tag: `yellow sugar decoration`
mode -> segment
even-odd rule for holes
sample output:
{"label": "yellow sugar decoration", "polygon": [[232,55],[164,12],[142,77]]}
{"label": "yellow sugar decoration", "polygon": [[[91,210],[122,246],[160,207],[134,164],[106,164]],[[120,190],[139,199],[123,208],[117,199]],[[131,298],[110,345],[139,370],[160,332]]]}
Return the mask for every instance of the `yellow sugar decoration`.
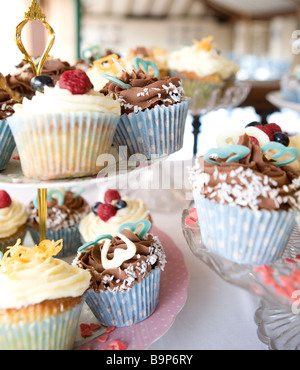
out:
{"label": "yellow sugar decoration", "polygon": [[95,66],[96,67],[98,72],[101,73],[106,73],[111,74],[115,76],[119,74],[120,73],[120,69],[118,67],[115,63],[114,60],[119,61],[119,59],[118,55],[114,54],[111,54],[107,56],[97,60],[93,62],[93,66]]}
{"label": "yellow sugar decoration", "polygon": [[2,261],[0,258],[0,271],[10,274],[13,270],[13,266],[15,262],[24,263],[28,263],[35,260],[45,260],[58,254],[61,250],[63,246],[63,239],[56,241],[45,240],[41,241],[39,245],[35,245],[34,247],[25,247],[21,245],[21,239],[18,239],[17,243],[13,246],[8,248],[8,249],[3,256]]}
{"label": "yellow sugar decoration", "polygon": [[210,37],[202,38],[200,41],[194,40],[193,41],[196,46],[198,50],[210,51],[214,46],[212,43],[213,37],[214,36],[208,36]]}

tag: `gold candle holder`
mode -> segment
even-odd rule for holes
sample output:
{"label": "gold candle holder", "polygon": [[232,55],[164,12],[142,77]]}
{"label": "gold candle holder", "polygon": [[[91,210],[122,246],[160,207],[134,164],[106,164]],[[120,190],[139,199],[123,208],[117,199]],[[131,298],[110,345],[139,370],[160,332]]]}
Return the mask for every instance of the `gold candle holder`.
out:
{"label": "gold candle holder", "polygon": [[[50,25],[46,21],[46,17],[42,12],[40,7],[37,1],[33,0],[27,12],[25,12],[24,19],[16,28],[15,40],[17,45],[19,49],[22,53],[25,61],[29,62],[32,68],[34,75],[37,76],[41,74],[43,66],[55,41],[55,35],[54,31]],[[49,37],[46,47],[39,61],[38,66],[36,66],[34,62],[28,53],[24,46],[21,38],[21,34],[24,27],[29,21],[41,21],[48,31]],[[43,188],[38,190],[38,201],[39,223],[39,227],[40,241],[45,240],[46,238],[47,204],[47,189]]]}

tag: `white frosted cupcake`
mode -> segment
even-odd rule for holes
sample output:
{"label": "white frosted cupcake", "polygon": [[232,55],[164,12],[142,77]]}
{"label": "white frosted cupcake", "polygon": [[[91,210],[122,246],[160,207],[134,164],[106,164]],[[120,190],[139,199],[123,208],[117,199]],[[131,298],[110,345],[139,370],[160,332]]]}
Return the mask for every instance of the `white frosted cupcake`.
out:
{"label": "white frosted cupcake", "polygon": [[71,350],[74,346],[79,317],[83,302],[82,298],[89,285],[91,276],[89,272],[70,265],[61,259],[53,258],[62,248],[62,242],[46,241],[37,246],[31,247],[24,247],[18,243],[7,251],[0,262],[0,350]]}
{"label": "white frosted cupcake", "polygon": [[8,193],[4,190],[0,190],[0,251],[4,253],[7,247],[15,244],[18,238],[22,240],[25,236],[27,229],[27,217],[26,207],[16,199],[11,199]]}
{"label": "white frosted cupcake", "polygon": [[44,92],[37,92],[32,100],[24,99],[22,104],[15,105],[15,113],[8,121],[14,136],[21,161],[23,172],[26,177],[42,179],[52,179],[95,175],[102,168],[97,168],[96,162],[99,155],[109,152],[120,114],[120,106],[118,102],[93,90],[91,82],[85,72],[80,70],[71,70],[63,73],[55,86],[51,85],[51,78],[47,76],[37,76],[34,81],[35,86]]}
{"label": "white frosted cupcake", "polygon": [[96,202],[92,208],[94,209],[86,216],[82,219],[79,225],[79,229],[83,242],[87,242],[95,240],[99,235],[108,234],[115,236],[117,235],[119,228],[122,224],[136,222],[142,219],[147,219],[151,222],[151,215],[145,203],[140,199],[131,199],[125,196],[122,198],[118,191],[110,189],[104,194],[104,202]]}

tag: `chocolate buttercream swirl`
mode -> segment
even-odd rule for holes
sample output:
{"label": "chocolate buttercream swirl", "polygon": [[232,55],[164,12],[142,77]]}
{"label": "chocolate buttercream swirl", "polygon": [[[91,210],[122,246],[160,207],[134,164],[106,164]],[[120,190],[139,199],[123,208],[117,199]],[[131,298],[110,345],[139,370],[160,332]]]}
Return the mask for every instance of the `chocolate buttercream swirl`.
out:
{"label": "chocolate buttercream swirl", "polygon": [[[34,74],[30,65],[30,64],[23,60],[19,65],[16,66],[16,72],[13,74],[9,74],[5,77],[8,85],[14,92],[18,94],[22,97],[26,97],[30,99],[35,95],[35,90],[31,86],[31,80],[34,76]],[[60,75],[64,72],[68,70],[74,70],[75,68],[65,61],[61,61],[60,59],[49,59],[45,61],[42,70],[42,74],[51,76],[56,84],[59,79]]]}
{"label": "chocolate buttercream swirl", "polygon": [[[84,252],[77,256],[77,264],[82,268],[91,270],[91,287],[94,291],[99,292],[105,290],[109,290],[113,292],[124,292],[130,289],[136,282],[138,283],[148,276],[152,269],[158,266],[163,270],[166,262],[163,249],[157,237],[147,233],[144,239],[140,239],[137,235],[125,228],[122,232],[129,240],[133,242],[136,247],[136,254],[130,259],[122,263],[121,267],[115,268],[105,269],[102,264],[101,257],[101,252],[104,245],[104,241],[102,241],[95,246],[90,247]],[[117,236],[112,238],[110,246],[107,255],[108,260],[114,257],[114,249],[118,248],[127,249],[126,243]]]}
{"label": "chocolate buttercream swirl", "polygon": [[[64,199],[64,203],[60,206],[55,198],[47,202],[48,213],[47,214],[47,229],[52,230],[59,230],[73,226],[77,225],[84,216],[90,212],[90,207],[86,201],[83,197],[79,196],[74,197],[74,193],[70,191],[65,193]],[[39,224],[38,209],[34,205],[32,201],[28,207],[29,221],[29,225],[37,230],[39,228]]]}
{"label": "chocolate buttercream swirl", "polygon": [[234,162],[230,162],[226,163],[227,158],[222,159],[218,159],[219,165],[208,163],[203,160],[203,157],[199,157],[194,167],[190,173],[190,178],[193,190],[197,194],[221,203],[236,205],[253,209],[265,209],[269,210],[299,208],[300,182],[300,174],[289,166],[277,166],[274,160],[269,160],[262,153],[260,146],[252,142],[247,134],[239,138],[238,145],[243,145],[248,147],[250,151],[246,157]]}
{"label": "chocolate buttercream swirl", "polygon": [[118,78],[121,81],[132,86],[131,88],[127,89],[113,82],[109,82],[99,91],[105,95],[108,95],[119,101],[121,105],[121,114],[127,114],[153,108],[157,105],[161,105],[168,106],[180,102],[184,94],[180,79],[176,77],[166,77],[159,79],[147,75],[143,70],[139,69],[137,72],[133,71],[131,75],[124,71]]}
{"label": "chocolate buttercream swirl", "polygon": [[10,93],[3,89],[0,89],[0,120],[4,120],[5,119],[15,113],[13,107],[16,102],[12,97]]}

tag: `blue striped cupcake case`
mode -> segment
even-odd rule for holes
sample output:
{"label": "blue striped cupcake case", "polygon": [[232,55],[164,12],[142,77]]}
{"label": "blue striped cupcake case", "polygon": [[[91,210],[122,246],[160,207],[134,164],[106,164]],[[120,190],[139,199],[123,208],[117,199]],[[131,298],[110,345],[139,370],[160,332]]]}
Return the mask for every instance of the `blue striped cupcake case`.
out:
{"label": "blue striped cupcake case", "polygon": [[5,169],[7,166],[9,162],[13,152],[16,146],[15,141],[9,126],[6,121],[7,120],[0,120],[0,171]]}

